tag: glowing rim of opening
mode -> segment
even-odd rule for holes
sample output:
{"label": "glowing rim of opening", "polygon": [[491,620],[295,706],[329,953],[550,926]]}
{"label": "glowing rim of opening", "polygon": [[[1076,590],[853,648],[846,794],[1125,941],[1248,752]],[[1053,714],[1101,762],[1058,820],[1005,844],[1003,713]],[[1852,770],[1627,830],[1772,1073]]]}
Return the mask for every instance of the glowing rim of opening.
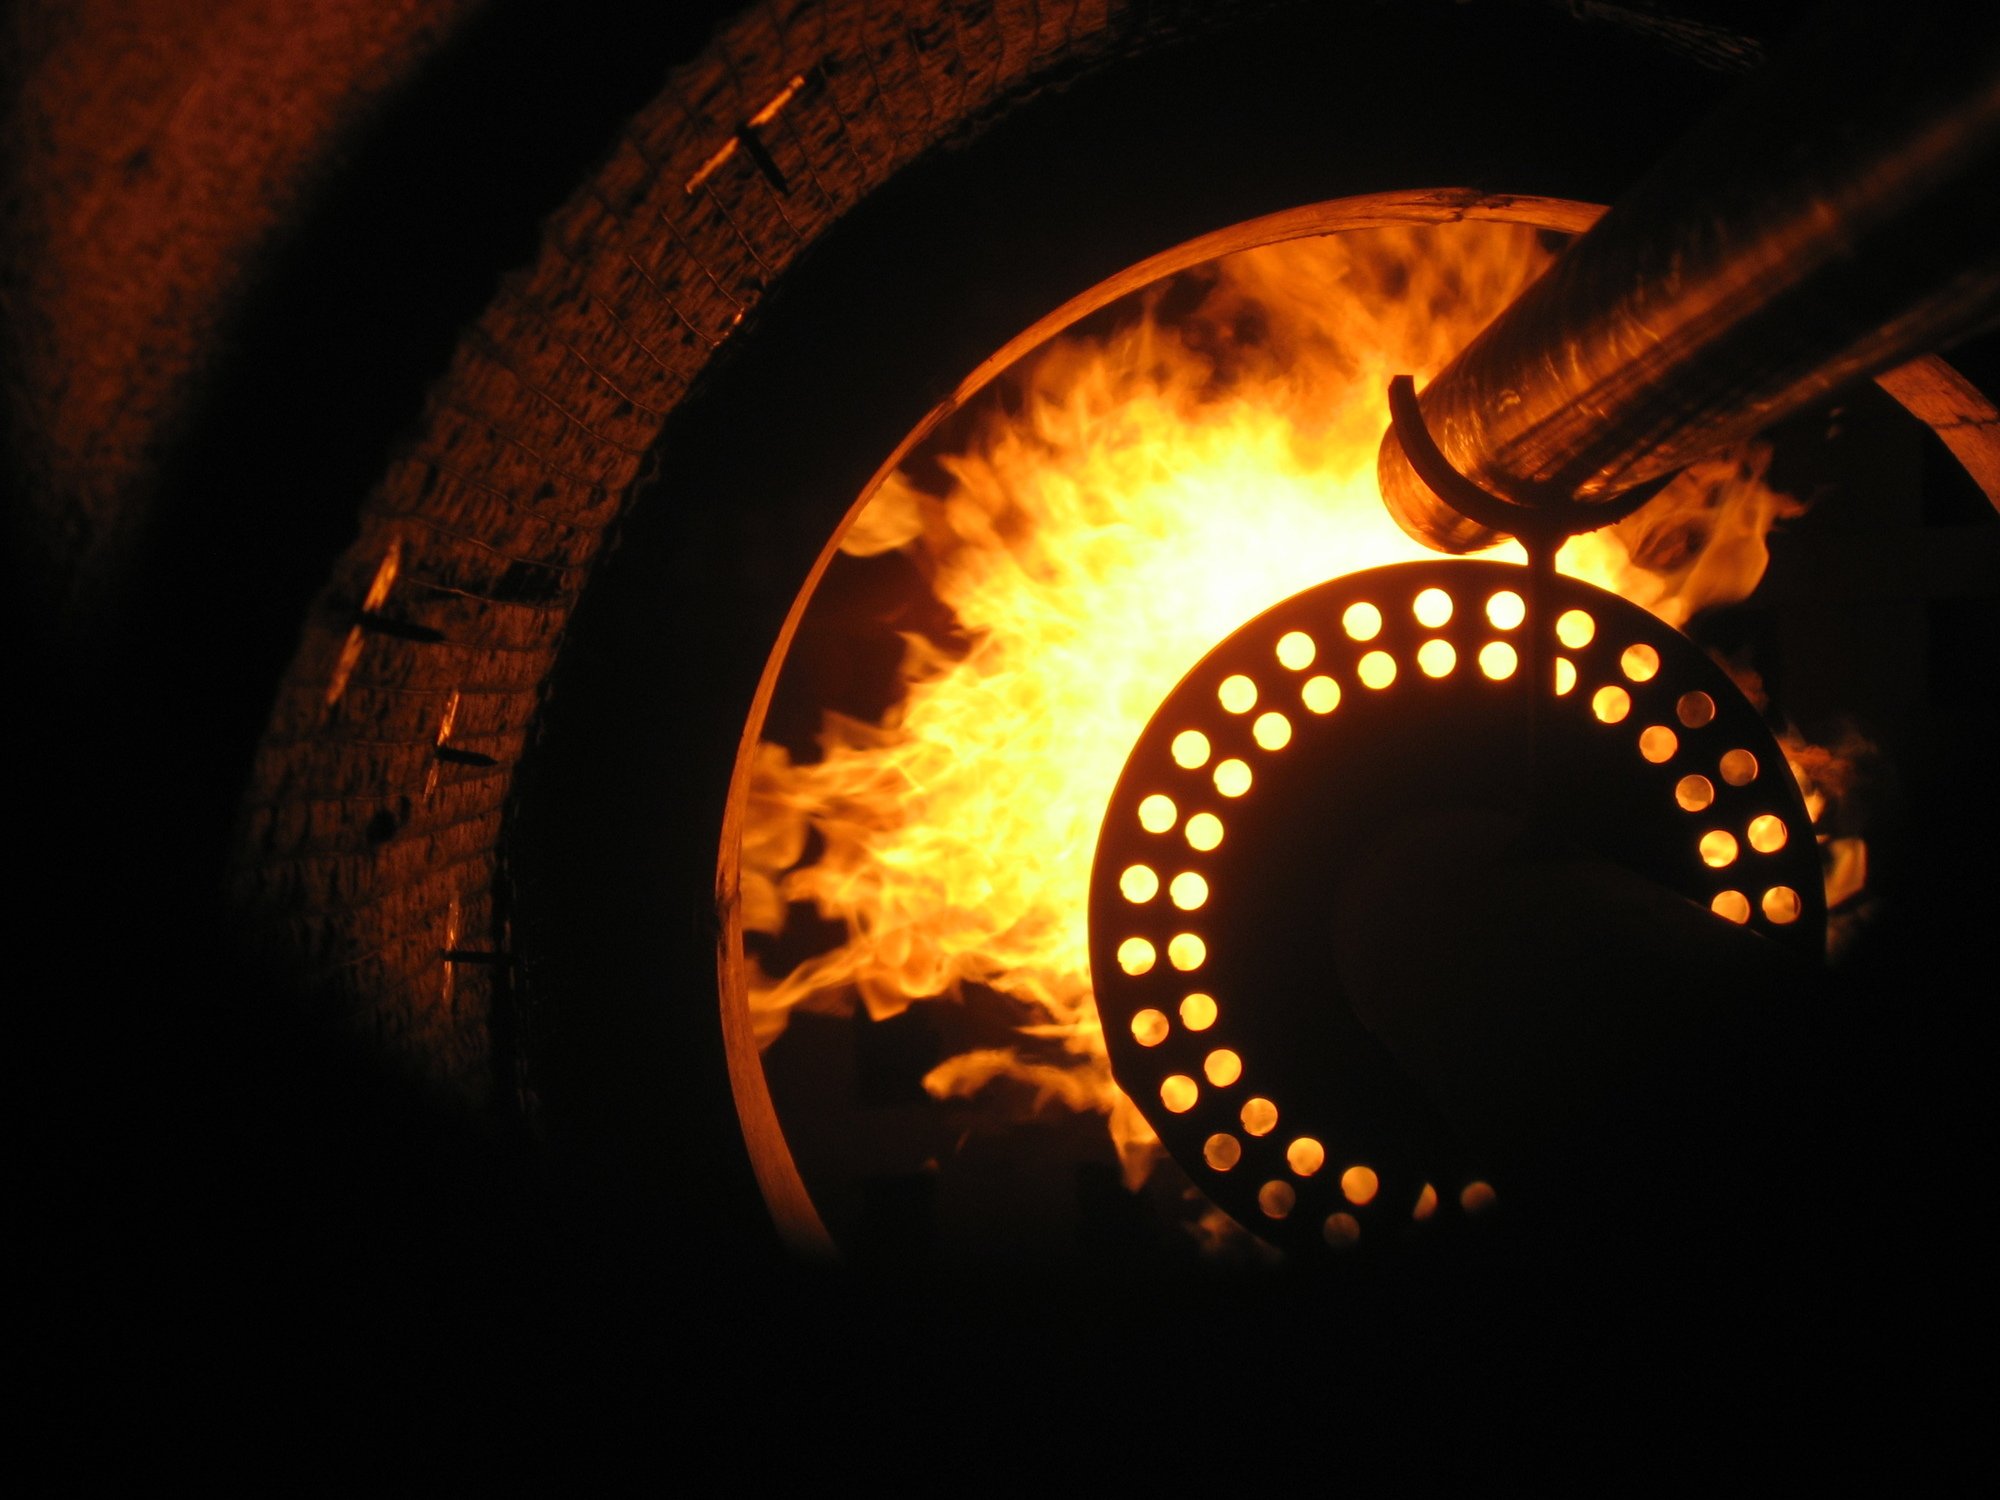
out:
{"label": "glowing rim of opening", "polygon": [[[1299,206],[1210,232],[1140,261],[1059,306],[1001,346],[916,424],[876,470],[834,526],[793,600],[759,677],[743,731],[725,802],[716,877],[718,993],[730,1086],[755,1176],[783,1243],[796,1254],[819,1260],[839,1253],[811,1198],[784,1137],[754,1036],[746,985],[740,898],[740,854],[752,763],[777,682],[804,614],[851,524],[908,454],[1004,371],[1088,315],[1153,282],[1226,255],[1290,240],[1399,225],[1440,226],[1469,220],[1518,224],[1574,235],[1587,231],[1607,209],[1603,206],[1555,198],[1482,193],[1466,188],[1359,195]],[[1879,376],[1877,383],[1917,419],[1934,428],[1959,421],[1965,398],[1986,404],[1984,395],[1937,356],[1927,356]],[[1993,503],[2000,509],[2000,436],[1953,428],[1962,441],[1947,444]]]}

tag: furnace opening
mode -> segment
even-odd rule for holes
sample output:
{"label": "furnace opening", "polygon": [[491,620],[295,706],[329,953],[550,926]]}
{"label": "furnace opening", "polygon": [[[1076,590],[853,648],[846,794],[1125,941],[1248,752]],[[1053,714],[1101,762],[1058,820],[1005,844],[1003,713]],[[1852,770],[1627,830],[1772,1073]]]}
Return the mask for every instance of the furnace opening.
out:
{"label": "furnace opening", "polygon": [[[1173,1164],[1112,1079],[1091,988],[1087,920],[1091,861],[1112,785],[1152,711],[1212,645],[1268,606],[1313,584],[1384,563],[1433,559],[1383,512],[1373,470],[1393,374],[1427,378],[1537,276],[1592,211],[1573,205],[1506,205],[1492,219],[1400,224],[1373,203],[1349,210],[1356,228],[1304,237],[1281,223],[1246,228],[1235,247],[1079,299],[971,380],[904,448],[850,514],[768,672],[769,708],[749,725],[738,773],[742,838],[722,859],[738,918],[723,951],[724,1003],[747,1009],[779,1122],[811,1201],[842,1247],[928,1245],[970,1255],[1069,1252],[1079,1237],[1114,1233],[1215,1250],[1242,1238]],[[1559,570],[1622,595],[1671,625],[1724,617],[1709,644],[1756,699],[1768,668],[1725,618],[1765,574],[1772,529],[1802,515],[1813,496],[1788,491],[1779,446],[1762,442],[1690,471],[1630,521],[1569,543]],[[1866,905],[1866,847],[1841,796],[1856,787],[1867,748],[1858,730],[1838,746],[1784,742],[1812,814],[1837,933]],[[1515,669],[1491,650],[1461,664],[1433,652],[1412,662],[1431,678],[1471,669],[1498,680]],[[1674,729],[1634,726],[1633,756],[1664,761]],[[1717,921],[1746,921],[1752,897],[1731,891],[1712,908]],[[1675,792],[1687,809],[1715,788],[1690,775]],[[1702,702],[1679,704],[1680,733],[1704,723]],[[1176,907],[1200,906],[1203,894],[1184,880],[1170,894]],[[1608,687],[1592,701],[1599,720],[1623,716]],[[1648,662],[1625,661],[1625,676],[1643,682]]]}

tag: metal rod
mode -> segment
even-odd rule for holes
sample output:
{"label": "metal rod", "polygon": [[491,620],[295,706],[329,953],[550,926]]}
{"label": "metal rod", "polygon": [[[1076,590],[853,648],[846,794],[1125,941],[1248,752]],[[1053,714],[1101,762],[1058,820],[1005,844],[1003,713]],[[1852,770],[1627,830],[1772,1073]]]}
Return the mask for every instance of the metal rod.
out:
{"label": "metal rod", "polygon": [[[1419,398],[1424,422],[1449,464],[1476,485],[1527,507],[1606,499],[1746,437],[1831,392],[1981,329],[2000,311],[2000,5],[1990,7],[1843,5],[1688,137],[1428,385]],[[1380,448],[1378,473],[1388,510],[1410,535],[1441,551],[1462,552],[1493,544],[1498,534],[1445,504],[1415,475],[1392,428]]]}

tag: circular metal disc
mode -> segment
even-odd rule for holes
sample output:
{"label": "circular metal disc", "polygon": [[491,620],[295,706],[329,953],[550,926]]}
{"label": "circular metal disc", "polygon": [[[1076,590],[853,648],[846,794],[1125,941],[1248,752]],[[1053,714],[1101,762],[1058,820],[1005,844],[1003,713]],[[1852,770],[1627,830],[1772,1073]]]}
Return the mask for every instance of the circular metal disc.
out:
{"label": "circular metal disc", "polygon": [[[1542,833],[1642,876],[1815,961],[1824,948],[1825,910],[1817,847],[1800,791],[1767,725],[1722,670],[1688,638],[1613,594],[1554,578],[1545,617],[1530,619],[1526,570],[1505,564],[1441,559],[1349,574],[1300,593],[1249,622],[1208,654],[1164,701],[1129,756],[1099,836],[1090,903],[1092,978],[1114,1074],[1178,1162],[1218,1205],[1259,1236],[1299,1253],[1339,1249],[1481,1204],[1480,1167],[1349,1007],[1333,955],[1332,893],[1402,821],[1439,804],[1532,813]],[[1544,632],[1547,682],[1530,714],[1530,631]]]}

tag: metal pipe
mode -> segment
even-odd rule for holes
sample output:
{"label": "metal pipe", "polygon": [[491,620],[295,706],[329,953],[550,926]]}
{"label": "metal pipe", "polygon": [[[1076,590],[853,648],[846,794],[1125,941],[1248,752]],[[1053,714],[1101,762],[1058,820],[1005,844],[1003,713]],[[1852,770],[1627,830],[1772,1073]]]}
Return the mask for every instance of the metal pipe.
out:
{"label": "metal pipe", "polygon": [[[1454,469],[1490,492],[1526,506],[1607,499],[1748,436],[1836,390],[1979,330],[2000,313],[2000,7],[1850,4],[1841,8],[1686,138],[1420,393],[1423,422]],[[1443,552],[1490,546],[1500,536],[1447,505],[1414,473],[1392,428],[1379,450],[1378,475],[1389,512],[1410,535]]]}

